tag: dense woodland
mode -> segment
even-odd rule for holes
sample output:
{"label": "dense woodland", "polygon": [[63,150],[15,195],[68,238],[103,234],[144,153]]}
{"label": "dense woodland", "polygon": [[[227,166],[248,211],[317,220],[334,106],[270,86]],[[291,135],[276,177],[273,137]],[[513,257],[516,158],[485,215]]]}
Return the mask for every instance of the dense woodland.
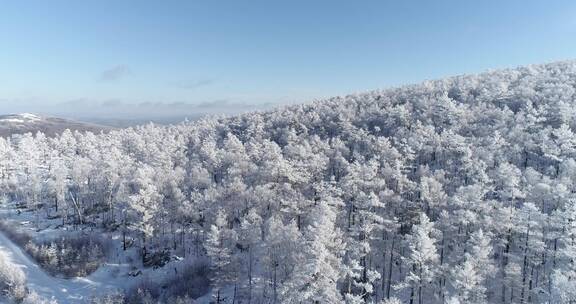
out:
{"label": "dense woodland", "polygon": [[250,113],[233,117],[216,117],[169,126],[149,125],[97,134],[66,131],[57,137],[26,134],[0,140],[0,188],[6,202],[18,202],[34,213],[39,225],[46,218],[59,218],[65,227],[102,229],[119,233],[126,248],[139,248],[143,263],[159,252],[169,251],[188,260],[205,259],[209,260],[211,292],[216,303],[576,303],[576,62],[572,61],[429,81],[422,84],[341,97],[264,112]]}

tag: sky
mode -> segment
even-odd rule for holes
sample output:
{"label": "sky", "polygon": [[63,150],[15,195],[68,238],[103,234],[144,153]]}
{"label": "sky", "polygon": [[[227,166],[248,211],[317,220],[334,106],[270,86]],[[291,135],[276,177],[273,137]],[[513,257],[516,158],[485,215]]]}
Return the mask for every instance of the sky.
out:
{"label": "sky", "polygon": [[128,117],[165,116],[203,112],[234,112],[283,104],[309,101],[333,96],[420,82],[425,80],[502,68],[576,58],[576,1],[441,1],[337,1],[310,0],[272,1],[196,1],[96,0],[92,1],[0,0],[0,113],[29,112],[72,117]]}

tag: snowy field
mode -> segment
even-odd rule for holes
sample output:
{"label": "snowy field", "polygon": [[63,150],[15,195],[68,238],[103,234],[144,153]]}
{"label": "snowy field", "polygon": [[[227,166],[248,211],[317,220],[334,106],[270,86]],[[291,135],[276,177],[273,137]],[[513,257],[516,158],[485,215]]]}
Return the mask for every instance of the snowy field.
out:
{"label": "snowy field", "polygon": [[[122,251],[119,235],[109,234],[108,236],[114,245],[107,257],[114,261],[104,263],[93,273],[85,277],[63,278],[49,274],[17,244],[13,241],[0,230],[0,251],[8,258],[8,262],[20,267],[26,275],[26,287],[38,295],[44,300],[56,301],[51,303],[68,304],[79,304],[88,303],[95,297],[100,297],[107,294],[121,293],[145,281],[161,281],[172,276],[175,268],[177,269],[181,266],[179,261],[172,261],[164,267],[156,269],[148,268],[137,268],[130,262],[137,258],[138,253],[134,250]],[[56,237],[65,237],[68,232],[53,227],[59,227],[59,219],[49,220],[44,218],[39,229],[34,228],[34,214],[30,212],[17,212],[14,203],[0,207],[0,214],[1,220],[8,220],[13,224],[17,225],[17,230],[24,231],[37,239],[50,239]],[[201,304],[209,302],[210,296],[198,298],[195,303]],[[134,276],[135,272],[140,274]]]}
{"label": "snowy field", "polygon": [[0,233],[0,251],[4,252],[9,257],[10,261],[23,269],[26,275],[27,287],[46,299],[53,299],[60,303],[87,303],[92,296],[112,292],[130,282],[123,277],[118,277],[117,274],[121,271],[122,265],[106,265],[88,277],[68,279],[57,278],[48,274],[17,245],[7,238],[4,234]]}

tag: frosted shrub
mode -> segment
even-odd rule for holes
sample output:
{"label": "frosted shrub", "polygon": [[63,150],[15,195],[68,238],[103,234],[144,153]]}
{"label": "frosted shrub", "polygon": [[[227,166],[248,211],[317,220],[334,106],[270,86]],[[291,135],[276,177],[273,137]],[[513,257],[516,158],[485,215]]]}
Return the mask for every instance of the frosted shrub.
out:
{"label": "frosted shrub", "polygon": [[123,293],[119,292],[118,292],[99,297],[95,297],[91,300],[90,304],[120,304],[125,302],[125,297]]}
{"label": "frosted shrub", "polygon": [[96,270],[104,259],[103,246],[98,237],[86,236],[72,237],[59,239],[41,244],[37,244],[31,241],[26,244],[25,249],[39,264],[49,272],[53,274],[60,274],[66,277],[82,277],[88,275]]}
{"label": "frosted shrub", "polygon": [[7,295],[16,299],[22,299],[26,293],[26,289],[25,285],[26,277],[23,271],[16,265],[10,262],[8,258],[4,252],[0,251],[0,287],[3,293]]}
{"label": "frosted shrub", "polygon": [[22,301],[22,304],[58,304],[57,300],[47,299],[43,298],[33,291],[27,295],[26,296]]}

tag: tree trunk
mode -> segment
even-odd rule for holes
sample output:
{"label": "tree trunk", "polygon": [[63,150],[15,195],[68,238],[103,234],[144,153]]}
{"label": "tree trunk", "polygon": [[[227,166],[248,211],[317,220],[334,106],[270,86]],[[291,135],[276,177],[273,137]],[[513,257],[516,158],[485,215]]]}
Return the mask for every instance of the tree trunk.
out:
{"label": "tree trunk", "polygon": [[528,298],[528,303],[531,303],[531,296],[533,284],[533,277],[534,271],[534,267],[532,264],[531,269],[530,277],[529,281]]}
{"label": "tree trunk", "polygon": [[273,262],[275,263],[273,273],[273,303],[276,303],[277,299],[277,262]]}
{"label": "tree trunk", "polygon": [[[528,259],[528,255],[527,257],[529,239],[530,231],[530,224],[528,224],[526,233],[524,252],[522,275],[522,277],[521,300],[520,298],[521,303],[524,303],[525,299],[525,292],[527,275]],[[528,223],[530,222],[530,215],[528,218]]]}
{"label": "tree trunk", "polygon": [[251,302],[252,296],[252,288],[253,290],[252,283],[253,280],[252,275],[252,269],[253,263],[252,258],[253,260],[252,251],[252,246],[250,246],[248,250],[249,250],[249,262],[248,273],[249,285],[248,304],[252,303]]}
{"label": "tree trunk", "polygon": [[[444,234],[442,231],[442,239],[440,247],[440,267],[444,266],[443,265],[444,255],[444,243],[445,241]],[[443,277],[441,274],[438,282],[439,288],[439,293],[438,293],[440,298],[443,302],[444,297],[442,285],[442,281]]]}
{"label": "tree trunk", "polygon": [[123,249],[125,252],[127,248],[126,239],[126,232],[127,228],[126,217],[126,213],[124,210],[123,227],[122,231],[123,239]]}
{"label": "tree trunk", "polygon": [[423,286],[422,277],[422,266],[420,266],[419,269],[420,278],[419,278],[418,295],[418,303],[421,304],[422,304],[422,284]]}
{"label": "tree trunk", "polygon": [[144,234],[142,238],[143,240],[142,257],[142,263],[144,264],[146,261],[147,254],[146,241],[146,237]]}
{"label": "tree trunk", "polygon": [[508,259],[507,257],[509,253],[511,240],[511,229],[509,229],[508,232],[507,240],[505,250],[503,255],[502,256],[502,268],[503,272],[502,281],[502,290],[501,299],[503,303],[505,303],[506,283],[505,285],[506,278],[506,274],[504,270],[508,263]]}
{"label": "tree trunk", "polygon": [[390,297],[391,286],[393,266],[394,250],[395,238],[395,234],[392,238],[392,242],[390,252],[390,257],[388,271],[388,277],[386,291],[386,298],[389,299]]}
{"label": "tree trunk", "polygon": [[79,224],[83,224],[83,220],[81,212],[78,204],[76,198],[71,194],[73,193],[69,192],[70,195],[73,203],[73,205],[75,209],[78,216]]}

